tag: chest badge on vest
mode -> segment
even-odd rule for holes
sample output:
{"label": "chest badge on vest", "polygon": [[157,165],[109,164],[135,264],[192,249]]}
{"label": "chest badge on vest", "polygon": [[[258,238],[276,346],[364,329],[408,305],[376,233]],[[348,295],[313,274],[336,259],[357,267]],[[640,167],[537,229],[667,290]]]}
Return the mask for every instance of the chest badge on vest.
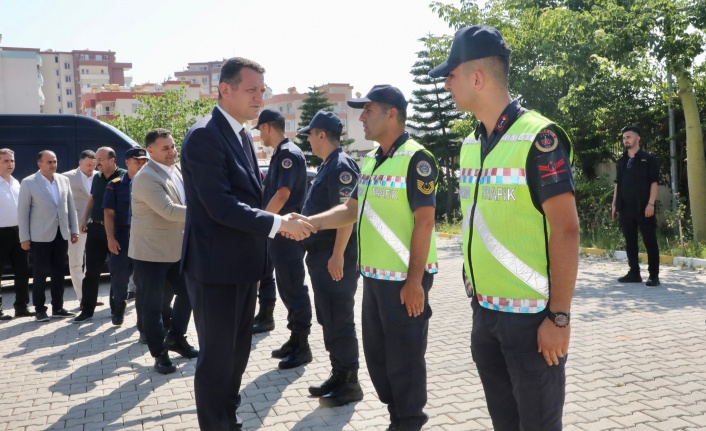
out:
{"label": "chest badge on vest", "polygon": [[534,142],[535,147],[539,150],[543,152],[550,152],[554,150],[558,145],[558,139],[555,133],[551,130],[545,129],[540,132],[537,136],[537,138]]}
{"label": "chest badge on vest", "polygon": [[426,195],[430,195],[434,190],[434,182],[433,180],[427,183],[428,182],[424,182],[421,180],[417,180],[417,187],[420,192]]}

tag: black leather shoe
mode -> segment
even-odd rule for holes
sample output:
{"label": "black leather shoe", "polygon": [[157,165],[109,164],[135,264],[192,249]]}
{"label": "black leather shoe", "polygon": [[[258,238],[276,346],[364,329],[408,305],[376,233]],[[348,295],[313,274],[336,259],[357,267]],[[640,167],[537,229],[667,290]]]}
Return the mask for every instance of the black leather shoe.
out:
{"label": "black leather shoe", "polygon": [[37,312],[35,316],[35,320],[38,322],[44,322],[49,321],[49,317],[46,312]]}
{"label": "black leather shoe", "polygon": [[12,320],[12,316],[5,314],[0,311],[0,321],[5,321]]}
{"label": "black leather shoe", "polygon": [[114,301],[114,312],[111,319],[113,325],[117,326],[121,326],[124,321],[124,317],[126,306],[126,301]]}
{"label": "black leather shoe", "polygon": [[23,308],[15,309],[15,318],[20,317],[32,317],[36,315],[36,314],[25,307],[25,308]]}
{"label": "black leather shoe", "polygon": [[618,278],[618,281],[622,283],[638,283],[642,282],[642,278],[639,274],[628,272],[625,276]]}
{"label": "black leather shoe", "polygon": [[345,381],[345,373],[335,371],[331,373],[328,379],[319,385],[313,385],[308,388],[310,394],[314,396],[320,397],[325,395],[329,393],[336,387],[341,384]]}
{"label": "black leather shoe", "polygon": [[167,335],[164,341],[164,345],[167,349],[175,352],[179,354],[183,357],[191,359],[198,357],[198,350],[194,349],[186,340],[185,336],[179,336]]}
{"label": "black leather shoe", "polygon": [[299,336],[295,333],[291,333],[289,340],[283,344],[280,348],[272,351],[272,358],[284,359],[293,352],[298,344]]}
{"label": "black leather shoe", "polygon": [[71,322],[74,323],[79,324],[87,321],[92,319],[93,315],[92,313],[88,313],[84,311],[79,312],[81,313]]}
{"label": "black leather shoe", "polygon": [[57,310],[52,312],[52,317],[57,318],[73,317],[77,315],[76,314],[68,311],[67,310],[62,308],[62,309]]}
{"label": "black leather shoe", "polygon": [[163,374],[167,374],[175,372],[176,368],[171,361],[166,350],[159,355],[159,356],[155,358],[155,363],[154,368],[158,373]]}
{"label": "black leather shoe", "polygon": [[647,281],[646,284],[647,287],[655,287],[660,285],[661,284],[658,276],[653,276],[655,277],[650,276]]}
{"label": "black leather shoe", "polygon": [[287,357],[280,361],[278,365],[279,369],[289,369],[298,367],[313,361],[312,353],[309,347],[308,342],[304,344],[300,343]]}
{"label": "black leather shoe", "polygon": [[344,373],[340,373],[339,382],[329,393],[320,398],[320,404],[325,407],[333,407],[342,406],[350,403],[359,401],[363,399],[363,393],[357,377],[357,370]]}

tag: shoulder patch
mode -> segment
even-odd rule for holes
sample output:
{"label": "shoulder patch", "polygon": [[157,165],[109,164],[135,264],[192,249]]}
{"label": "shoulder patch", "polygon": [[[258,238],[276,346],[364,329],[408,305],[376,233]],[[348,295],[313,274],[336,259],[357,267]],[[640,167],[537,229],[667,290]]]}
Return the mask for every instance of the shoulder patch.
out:
{"label": "shoulder patch", "polygon": [[347,171],[343,171],[339,176],[339,181],[343,184],[349,184],[351,183],[353,179],[353,175],[349,172]]}
{"label": "shoulder patch", "polygon": [[429,182],[425,182],[421,180],[417,180],[417,189],[422,193],[426,195],[430,195],[434,190],[435,188],[435,184],[434,180],[433,180]]}
{"label": "shoulder patch", "polygon": [[111,180],[111,183],[117,183],[121,181],[122,179],[122,177],[118,177]]}
{"label": "shoulder patch", "polygon": [[571,176],[570,167],[563,156],[563,152],[559,151],[540,155],[537,159],[537,167],[539,175],[541,188],[543,187],[564,181],[570,180]]}
{"label": "shoulder patch", "polygon": [[419,175],[423,177],[427,177],[431,174],[432,170],[430,163],[426,161],[422,160],[422,161],[418,162],[416,166],[416,170]]}
{"label": "shoulder patch", "polygon": [[550,152],[557,148],[558,144],[558,139],[555,133],[548,129],[544,129],[538,134],[534,143],[535,147],[539,150],[543,152]]}
{"label": "shoulder patch", "polygon": [[341,203],[345,203],[352,194],[353,190],[351,187],[344,187],[339,190],[339,202]]}
{"label": "shoulder patch", "polygon": [[288,169],[292,167],[293,165],[293,163],[291,159],[287,158],[282,161],[281,166],[286,169]]}

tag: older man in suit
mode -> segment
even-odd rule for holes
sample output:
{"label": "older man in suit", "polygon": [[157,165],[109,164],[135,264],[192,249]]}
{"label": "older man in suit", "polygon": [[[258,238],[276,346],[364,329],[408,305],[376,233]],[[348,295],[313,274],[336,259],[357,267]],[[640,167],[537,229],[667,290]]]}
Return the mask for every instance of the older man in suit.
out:
{"label": "older man in suit", "polygon": [[[134,178],[132,184],[132,220],[128,256],[133,259],[134,271],[141,311],[142,327],[150,352],[155,359],[155,371],[165,374],[177,371],[166,350],[172,350],[187,358],[195,358],[199,353],[186,341],[185,336],[191,313],[191,308],[184,278],[180,270],[181,251],[186,213],[186,200],[181,172],[176,166],[177,154],[174,140],[167,129],[154,129],[147,134],[145,139],[150,160]],[[168,281],[171,285],[176,296],[173,309],[171,326],[165,339],[161,312],[164,287]]]}
{"label": "older man in suit", "polygon": [[38,153],[37,160],[39,171],[25,178],[21,183],[18,204],[19,239],[24,250],[32,250],[33,264],[33,282],[32,297],[36,312],[35,318],[39,322],[49,321],[45,304],[46,276],[51,275],[52,317],[70,317],[75,316],[63,308],[63,298],[64,264],[68,247],[68,240],[74,243],[78,240],[79,234],[77,217],[69,181],[66,177],[57,173],[57,156],[51,151],[45,150]]}
{"label": "older man in suit", "polygon": [[[83,215],[90,196],[90,192],[93,179],[96,172],[96,157],[94,152],[90,150],[83,150],[80,155],[77,168],[62,174],[69,179],[77,216],[79,220]],[[84,258],[87,234],[81,231],[77,243],[70,243],[68,247],[69,268],[73,287],[76,293],[77,298],[80,302],[82,298],[82,284],[84,277]]]}
{"label": "older man in suit", "polygon": [[262,211],[262,182],[257,165],[251,137],[244,126],[245,121],[257,119],[265,91],[264,70],[258,63],[242,58],[232,58],[225,61],[221,69],[218,103],[211,115],[199,121],[189,130],[183,143],[181,157],[187,201],[186,228],[182,253],[182,266],[185,273],[201,350],[197,363],[194,381],[197,415],[202,430],[225,431],[240,428],[243,424],[235,413],[240,401],[239,390],[243,373],[247,365],[251,345],[257,283],[265,274],[267,266],[267,239],[282,231],[298,239],[308,236],[312,226],[292,219],[290,215],[282,216]]}

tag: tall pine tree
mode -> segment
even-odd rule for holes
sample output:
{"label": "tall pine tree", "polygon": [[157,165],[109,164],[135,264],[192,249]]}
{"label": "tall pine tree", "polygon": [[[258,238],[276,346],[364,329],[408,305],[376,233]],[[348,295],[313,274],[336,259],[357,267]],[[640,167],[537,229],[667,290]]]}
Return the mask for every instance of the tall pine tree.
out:
{"label": "tall pine tree", "polygon": [[[318,87],[312,86],[307,93],[307,98],[304,99],[300,107],[301,111],[300,120],[297,130],[302,128],[308,126],[315,115],[319,110],[329,111],[333,111],[334,104],[324,96],[324,92],[320,91]],[[312,153],[311,146],[307,139],[309,134],[297,134],[296,139],[296,143],[301,149],[304,152],[308,166],[319,166],[323,161]]]}
{"label": "tall pine tree", "polygon": [[439,162],[440,171],[437,192],[437,216],[446,216],[449,220],[453,219],[459,207],[459,202],[457,194],[458,182],[457,172],[459,168],[458,157],[462,137],[453,131],[451,127],[452,122],[461,118],[462,114],[457,110],[450,94],[444,88],[444,78],[432,78],[428,76],[430,70],[445,59],[449,44],[449,39],[445,37],[440,38],[431,35],[427,35],[419,40],[426,46],[422,51],[417,52],[418,60],[413,66],[411,72],[414,81],[419,87],[413,91],[411,101],[415,112],[410,118],[410,125],[418,131],[415,139],[432,152]]}

